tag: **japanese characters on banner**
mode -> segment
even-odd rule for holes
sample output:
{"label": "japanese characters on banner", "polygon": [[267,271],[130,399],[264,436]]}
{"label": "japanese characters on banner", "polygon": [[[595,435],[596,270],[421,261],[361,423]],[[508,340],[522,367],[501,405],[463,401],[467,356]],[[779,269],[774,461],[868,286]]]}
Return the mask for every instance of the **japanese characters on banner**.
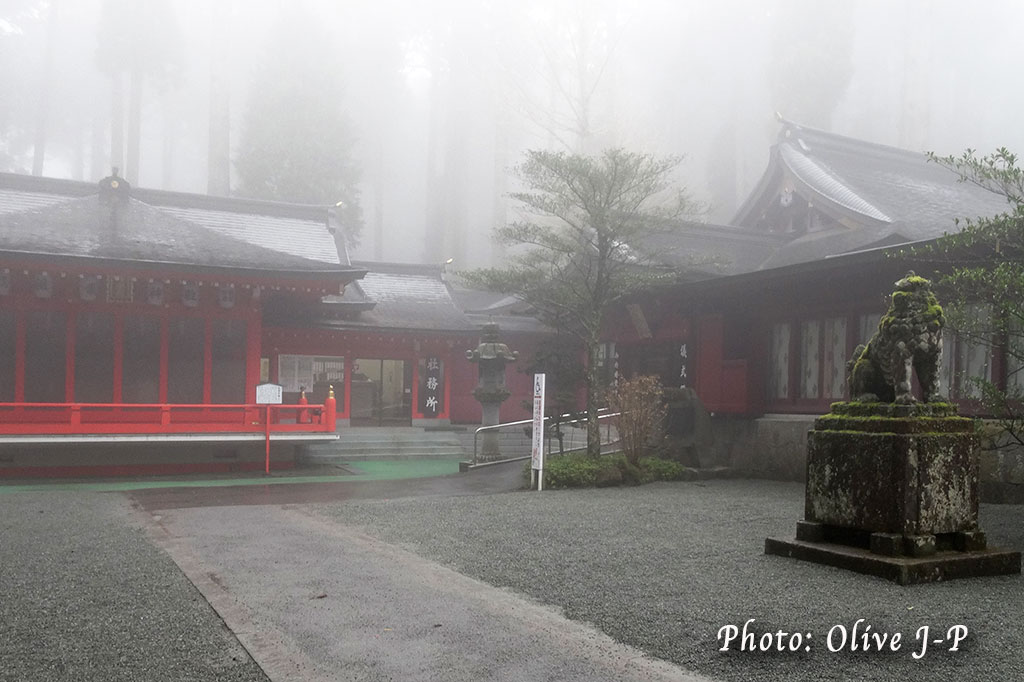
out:
{"label": "japanese characters on banner", "polygon": [[442,410],[441,361],[436,357],[426,357],[425,366],[426,373],[420,397],[420,412],[425,417],[437,417]]}
{"label": "japanese characters on banner", "polygon": [[533,418],[532,429],[531,468],[539,471],[543,471],[544,441],[544,418],[545,384],[546,374],[534,374]]}
{"label": "japanese characters on banner", "polygon": [[679,349],[680,363],[679,388],[687,388],[689,384],[689,363],[687,343],[682,342]]}

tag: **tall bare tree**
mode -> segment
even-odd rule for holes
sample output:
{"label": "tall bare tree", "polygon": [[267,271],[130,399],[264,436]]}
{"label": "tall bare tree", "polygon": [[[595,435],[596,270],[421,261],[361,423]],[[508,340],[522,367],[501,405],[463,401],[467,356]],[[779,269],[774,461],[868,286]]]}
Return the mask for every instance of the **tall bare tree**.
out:
{"label": "tall bare tree", "polygon": [[[141,152],[142,108],[144,100],[144,88],[147,81],[160,89],[174,82],[181,67],[182,55],[182,40],[176,16],[167,0],[104,0],[97,37],[96,59],[98,68],[111,78],[111,164],[120,167],[124,159],[125,176],[133,185],[138,182]],[[128,80],[128,136],[126,145],[124,133],[124,90],[126,76]]]}

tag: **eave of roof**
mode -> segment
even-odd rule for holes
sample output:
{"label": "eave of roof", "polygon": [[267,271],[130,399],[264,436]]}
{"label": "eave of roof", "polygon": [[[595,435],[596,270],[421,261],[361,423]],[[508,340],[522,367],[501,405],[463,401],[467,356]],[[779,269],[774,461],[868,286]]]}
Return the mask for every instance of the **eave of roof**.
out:
{"label": "eave of roof", "polygon": [[752,291],[764,291],[767,284],[777,280],[814,274],[841,268],[850,268],[883,262],[893,254],[904,250],[924,248],[935,243],[939,238],[909,242],[881,245],[829,256],[816,260],[804,261],[753,271],[681,283],[670,286],[667,290],[675,293],[698,294],[711,293],[717,289],[736,288]]}
{"label": "eave of roof", "polygon": [[873,221],[890,224],[894,220],[866,199],[862,197],[832,171],[805,155],[794,150],[791,144],[780,144],[779,158],[795,180],[814,193],[841,208]]}
{"label": "eave of roof", "polygon": [[172,270],[181,271],[184,267],[189,272],[263,278],[282,278],[313,281],[335,281],[342,280],[343,285],[353,282],[366,275],[366,269],[344,266],[339,268],[314,270],[279,268],[267,269],[263,268],[185,264],[169,261],[154,261],[71,255],[55,253],[20,251],[0,248],[0,258],[8,258],[31,262],[52,263],[56,262],[65,263],[70,267],[77,266],[84,267],[121,268],[147,270]]}

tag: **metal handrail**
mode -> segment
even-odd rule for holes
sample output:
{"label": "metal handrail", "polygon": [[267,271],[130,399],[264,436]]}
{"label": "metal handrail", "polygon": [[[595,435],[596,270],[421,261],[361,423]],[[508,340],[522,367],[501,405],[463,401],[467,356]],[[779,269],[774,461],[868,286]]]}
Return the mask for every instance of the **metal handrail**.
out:
{"label": "metal handrail", "polygon": [[[478,464],[478,440],[480,432],[495,431],[507,427],[526,425],[533,425],[533,419],[521,420],[494,425],[482,426],[477,428],[474,433],[474,450],[472,462],[474,466]],[[573,413],[558,415],[558,424],[571,424],[588,421],[588,416],[578,417],[571,419],[565,419],[573,416]],[[619,412],[610,413],[609,408],[599,408],[597,417],[599,421],[605,419],[620,416]],[[545,416],[543,422],[550,422],[556,418],[553,416]]]}

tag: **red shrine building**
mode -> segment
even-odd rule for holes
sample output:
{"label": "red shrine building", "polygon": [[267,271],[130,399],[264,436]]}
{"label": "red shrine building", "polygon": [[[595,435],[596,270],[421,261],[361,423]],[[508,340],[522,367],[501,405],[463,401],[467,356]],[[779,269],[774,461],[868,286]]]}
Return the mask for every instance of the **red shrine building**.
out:
{"label": "red shrine building", "polygon": [[[695,455],[703,466],[727,466],[748,474],[794,479],[804,476],[806,435],[815,417],[828,412],[830,403],[849,399],[845,367],[857,345],[870,339],[886,309],[895,282],[911,269],[928,276],[937,264],[900,255],[901,248],[928,243],[957,228],[954,219],[995,215],[1007,211],[1006,197],[970,183],[960,182],[956,174],[926,159],[924,154],[857,140],[784,122],[762,178],[728,227],[707,225],[681,232],[673,238],[679,253],[718,255],[722,267],[693,273],[689,280],[635,299],[614,312],[606,337],[614,341],[620,372],[658,374],[665,386],[691,388],[708,416]],[[958,403],[963,413],[978,414],[977,389],[968,378],[983,377],[1004,386],[1024,381],[1024,372],[995,344],[973,344],[945,331],[940,392]],[[1024,459],[1005,452],[982,455],[983,493],[996,500],[998,485],[1024,483],[1019,472]],[[975,314],[992,314],[980,307]]]}
{"label": "red shrine building", "polygon": [[[464,353],[477,345],[481,324],[494,320],[521,361],[505,375],[512,395],[502,406],[501,421],[524,419],[533,384],[525,371],[538,350],[550,346],[552,335],[513,300],[452,289],[441,266],[351,262],[333,212],[327,208],[136,189],[114,176],[94,185],[0,173],[0,476],[258,469],[267,432],[276,448],[274,466],[291,466],[293,445],[334,438],[338,430],[374,426],[478,425],[482,409],[472,396],[478,373]],[[832,401],[848,399],[845,363],[877,326],[895,281],[914,266],[924,275],[931,267],[891,255],[903,246],[927,243],[955,228],[954,218],[993,215],[1007,210],[1004,197],[965,182],[920,154],[784,123],[762,179],[728,226],[690,224],[665,239],[658,251],[684,275],[679,284],[645,294],[609,312],[602,359],[608,377],[653,374],[694,409],[686,427],[696,465],[728,467],[748,475],[801,478],[807,430]],[[948,333],[944,339],[942,392],[977,414],[971,376],[985,377],[1003,385],[1024,381],[1024,374],[996,345],[973,345]],[[987,500],[1024,481],[1024,456],[982,453],[982,486]],[[266,381],[282,386],[284,405],[268,408],[255,404],[256,387]],[[121,442],[147,442],[147,448],[110,446]],[[694,256],[711,264],[693,267]]]}
{"label": "red shrine building", "polygon": [[[0,475],[15,476],[262,469],[261,451],[267,435],[274,446],[274,467],[291,466],[293,445],[336,438],[336,429],[366,425],[478,423],[481,408],[471,398],[477,371],[465,358],[486,318],[458,308],[440,267],[350,263],[333,211],[324,208],[136,189],[117,176],[95,184],[0,174],[0,444]],[[513,395],[502,418],[519,418],[531,385],[526,375],[509,378]],[[510,320],[509,342],[528,349],[543,331],[535,322]],[[256,387],[268,381],[283,387],[283,405],[267,407],[255,403]],[[146,443],[148,447],[120,447],[124,443]]]}

